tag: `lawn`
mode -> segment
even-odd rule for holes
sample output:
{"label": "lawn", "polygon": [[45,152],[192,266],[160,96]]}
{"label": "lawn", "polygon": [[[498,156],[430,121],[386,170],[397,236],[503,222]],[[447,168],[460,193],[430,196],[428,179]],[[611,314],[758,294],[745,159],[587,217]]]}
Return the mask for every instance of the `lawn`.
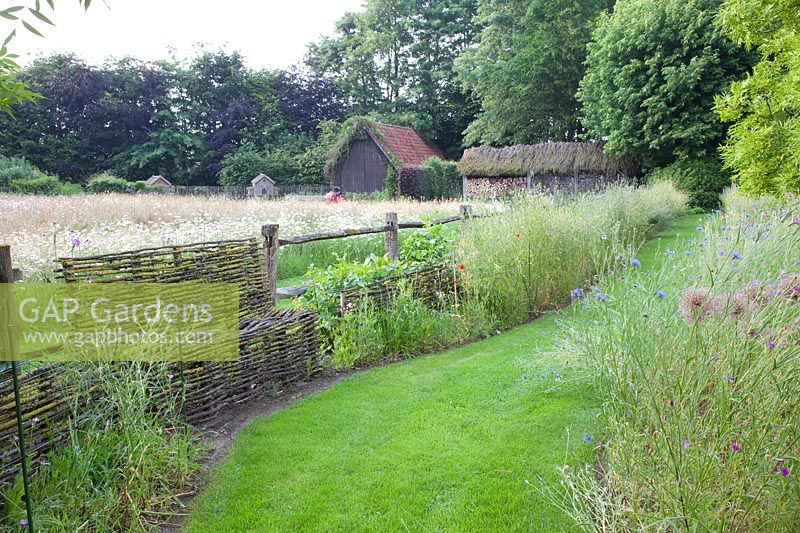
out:
{"label": "lawn", "polygon": [[[549,315],[529,324],[475,344],[363,372],[270,417],[258,419],[241,432],[228,458],[215,468],[207,490],[199,496],[185,525],[187,531],[234,531],[342,530],[351,531],[415,530],[494,531],[525,530],[565,531],[572,527],[571,521],[543,496],[537,486],[539,478],[551,486],[559,483],[558,465],[584,463],[591,458],[592,445],[584,443],[581,435],[592,432],[600,405],[580,367],[560,355],[553,343],[559,315]],[[674,241],[694,235],[699,216],[686,216],[645,246],[639,255],[645,265],[658,265]]]}

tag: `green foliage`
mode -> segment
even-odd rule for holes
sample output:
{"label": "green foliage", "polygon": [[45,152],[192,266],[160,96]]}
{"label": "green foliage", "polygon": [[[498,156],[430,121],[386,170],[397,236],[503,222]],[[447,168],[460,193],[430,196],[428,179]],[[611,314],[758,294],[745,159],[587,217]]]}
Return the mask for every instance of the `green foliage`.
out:
{"label": "green foliage", "polygon": [[[79,395],[79,401],[69,406],[73,411],[69,424],[68,441],[49,454],[39,473],[32,478],[33,508],[37,530],[56,531],[79,531],[89,523],[96,531],[149,530],[153,513],[168,513],[170,506],[178,502],[178,494],[186,488],[190,476],[198,467],[201,449],[190,428],[180,421],[175,400],[168,397],[165,404],[153,404],[152,390],[171,386],[166,365],[109,363],[70,365],[65,368],[66,377]],[[3,491],[4,525],[15,531],[25,514],[22,480],[18,479]]]}
{"label": "green foliage", "polygon": [[595,389],[603,403],[598,455],[603,461],[605,475],[599,480],[594,467],[585,489],[568,496],[583,507],[580,519],[591,517],[610,531],[650,530],[769,531],[796,530],[800,521],[796,450],[800,432],[800,376],[797,371],[799,331],[796,326],[800,289],[796,260],[800,251],[800,233],[790,216],[800,208],[797,200],[737,201],[748,210],[729,209],[724,217],[711,216],[703,225],[703,243],[688,236],[660,268],[650,269],[647,259],[641,256],[642,267],[602,280],[596,290],[607,296],[604,301],[589,297],[586,310],[565,321],[565,333],[559,341],[570,360],[584,360],[594,372]]}
{"label": "green foliage", "polygon": [[614,154],[635,156],[646,170],[667,165],[679,157],[691,158],[712,155],[724,136],[726,130],[711,109],[714,96],[744,74],[752,63],[751,55],[723,36],[714,19],[721,0],[619,0],[611,15],[602,17],[588,50],[586,75],[581,82],[578,97],[583,106],[583,123],[593,137],[607,139],[606,150]]}
{"label": "green foliage", "polygon": [[121,193],[125,192],[129,189],[133,189],[133,184],[108,172],[104,172],[91,177],[87,183],[87,189],[94,193],[106,193],[110,192]]}
{"label": "green foliage", "polygon": [[448,199],[460,196],[459,192],[461,184],[460,176],[456,167],[456,163],[443,160],[437,157],[431,157],[424,161],[421,167],[420,194],[422,199]]}
{"label": "green foliage", "polygon": [[589,41],[598,15],[612,7],[613,0],[480,0],[477,20],[484,28],[477,38],[478,46],[466,49],[458,61],[458,76],[462,83],[481,103],[481,112],[466,130],[465,144],[515,144],[557,140],[574,140],[583,130],[578,117],[578,105],[575,94],[585,69],[586,45]]}
{"label": "green foliage", "polygon": [[256,150],[253,145],[248,144],[226,154],[222,161],[222,168],[218,176],[218,181],[220,185],[227,186],[249,186],[252,179],[261,173],[267,173],[270,162],[266,156]]}
{"label": "green foliage", "polygon": [[751,73],[743,80],[734,82],[729,92],[716,100],[716,110],[724,121],[732,122],[722,154],[726,167],[733,171],[735,181],[742,191],[755,194],[786,192],[800,192],[800,92],[800,9],[796,0],[764,1],[725,0],[719,16],[724,30],[729,37],[749,48],[757,47],[760,59]]}
{"label": "green foliage", "polygon": [[730,185],[731,181],[729,173],[722,169],[722,165],[718,158],[711,156],[705,158],[689,159],[691,160],[681,159],[669,165],[650,172],[646,177],[647,183],[656,183],[660,181],[668,181],[673,183],[678,190],[685,192],[689,195],[689,205],[709,211],[719,208],[720,202],[720,195],[726,187]]}
{"label": "green foliage", "polygon": [[41,175],[40,176],[28,179],[15,179],[10,182],[10,187],[13,192],[20,194],[43,195],[64,195],[81,193],[83,189],[79,184],[67,183],[60,181],[56,176]]}
{"label": "green foliage", "polygon": [[0,156],[0,187],[9,187],[11,182],[15,180],[25,180],[40,177],[44,174],[36,167],[23,158],[13,157],[8,157]]}
{"label": "green foliage", "polygon": [[432,265],[445,263],[451,258],[456,242],[455,228],[451,225],[434,225],[411,233],[401,241],[399,248],[399,257],[405,264],[407,269],[412,269]]}
{"label": "green foliage", "polygon": [[462,92],[454,76],[454,61],[459,54],[473,44],[479,26],[472,21],[477,9],[478,0],[452,0],[445,3],[426,0],[366,0],[362,13],[346,13],[336,24],[335,35],[310,45],[306,60],[315,71],[332,80],[352,104],[352,115],[374,114],[391,123],[402,123],[422,130],[426,136],[434,137],[440,147],[454,158],[460,150],[462,132],[477,112],[476,102]]}

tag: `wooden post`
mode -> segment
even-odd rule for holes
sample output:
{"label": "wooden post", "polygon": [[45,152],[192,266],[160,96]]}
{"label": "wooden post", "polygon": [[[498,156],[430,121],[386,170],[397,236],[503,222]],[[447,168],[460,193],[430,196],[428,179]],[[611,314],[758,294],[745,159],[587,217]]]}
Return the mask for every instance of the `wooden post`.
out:
{"label": "wooden post", "polygon": [[279,239],[279,224],[267,224],[262,227],[262,234],[265,238],[264,247],[265,266],[267,282],[267,288],[270,300],[274,306],[277,302],[277,272]]}
{"label": "wooden post", "polygon": [[462,200],[465,201],[468,199],[468,180],[466,176],[462,176]]}
{"label": "wooden post", "polygon": [[459,214],[461,218],[460,226],[463,231],[467,220],[471,218],[472,212],[471,205],[467,204],[461,204],[459,210]]}
{"label": "wooden post", "polygon": [[385,253],[390,257],[392,261],[397,261],[399,256],[398,235],[398,217],[397,213],[386,213],[385,218],[386,225],[385,236]]}
{"label": "wooden post", "polygon": [[25,436],[21,408],[19,381],[19,345],[18,330],[16,322],[16,308],[14,288],[10,285],[16,280],[12,266],[10,245],[0,245],[0,308],[2,336],[8,337],[0,344],[4,352],[8,350],[8,356],[11,361],[18,439],[26,512],[28,531],[33,532],[33,518],[29,480]]}

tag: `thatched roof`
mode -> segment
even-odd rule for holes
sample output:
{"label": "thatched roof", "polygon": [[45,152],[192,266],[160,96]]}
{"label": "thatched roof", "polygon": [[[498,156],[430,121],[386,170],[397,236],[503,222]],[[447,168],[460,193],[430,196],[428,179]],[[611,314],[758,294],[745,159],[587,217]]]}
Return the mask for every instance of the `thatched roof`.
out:
{"label": "thatched roof", "polygon": [[607,155],[603,150],[603,144],[599,142],[552,142],[533,145],[520,145],[497,148],[491,147],[479,147],[466,150],[457,165],[460,174],[469,177],[531,176],[541,174],[573,175],[578,174],[600,174],[608,176],[634,176],[639,172],[638,164],[630,157],[621,158]]}

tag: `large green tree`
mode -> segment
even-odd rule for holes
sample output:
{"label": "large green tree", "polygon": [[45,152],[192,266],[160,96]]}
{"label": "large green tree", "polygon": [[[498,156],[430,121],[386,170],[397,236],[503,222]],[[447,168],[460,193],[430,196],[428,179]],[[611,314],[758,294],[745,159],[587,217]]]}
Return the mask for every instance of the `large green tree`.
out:
{"label": "large green tree", "polygon": [[481,0],[477,22],[484,27],[478,38],[478,46],[466,50],[458,62],[459,78],[467,89],[480,101],[481,113],[467,128],[465,143],[470,144],[524,143],[551,140],[574,140],[582,130],[578,115],[578,103],[575,97],[579,82],[583,76],[586,47],[599,14],[611,8],[614,0]]}
{"label": "large green tree", "polygon": [[714,96],[729,87],[732,81],[744,75],[752,64],[752,56],[723,35],[715,20],[721,0],[618,0],[612,14],[601,18],[588,51],[586,75],[581,83],[578,96],[583,105],[583,123],[594,137],[607,139],[606,149],[611,153],[633,155],[647,168],[661,167],[681,158],[713,156],[725,134],[725,127],[712,110]]}
{"label": "large green tree", "polygon": [[742,190],[755,193],[800,192],[800,2],[796,0],[725,0],[719,16],[726,34],[749,49],[757,47],[761,59],[747,78],[733,83],[731,90],[717,100],[717,111],[724,120],[733,121],[722,154],[727,167],[733,171],[735,181]]}
{"label": "large green tree", "polygon": [[364,12],[346,14],[335,25],[335,35],[310,44],[306,62],[319,75],[331,78],[349,102],[349,116],[372,115],[384,120],[406,124],[420,129],[454,157],[462,146],[461,133],[473,117],[478,108],[455,81],[454,61],[461,52],[473,44],[476,31],[473,19],[477,11],[477,0],[366,0]]}

